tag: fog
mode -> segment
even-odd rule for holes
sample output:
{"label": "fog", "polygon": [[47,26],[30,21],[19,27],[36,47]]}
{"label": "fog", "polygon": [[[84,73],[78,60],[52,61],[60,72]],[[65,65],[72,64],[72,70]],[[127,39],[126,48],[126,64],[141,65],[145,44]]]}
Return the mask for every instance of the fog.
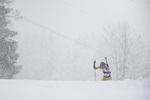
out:
{"label": "fog", "polygon": [[[103,28],[108,25],[115,24],[120,21],[124,20],[128,22],[129,25],[135,29],[137,33],[141,35],[145,45],[148,45],[150,41],[150,27],[149,29],[150,23],[150,0],[107,0],[109,1],[103,0],[46,0],[42,1],[32,0],[17,0],[12,4],[13,8],[20,10],[21,14],[24,18],[17,21],[13,21],[14,29],[16,31],[19,33],[15,38],[16,41],[18,41],[18,51],[17,51],[20,55],[18,62],[18,64],[24,65],[19,74],[15,77],[21,79],[38,79],[61,80],[94,80],[93,61],[96,60],[98,66],[101,61],[104,61],[104,57],[107,56],[109,62],[109,55],[105,55],[105,52],[110,52],[101,49],[102,45],[105,41],[101,41],[105,33]],[[98,71],[98,80],[101,80],[102,75],[101,71]],[[110,65],[114,62],[110,62]]]}

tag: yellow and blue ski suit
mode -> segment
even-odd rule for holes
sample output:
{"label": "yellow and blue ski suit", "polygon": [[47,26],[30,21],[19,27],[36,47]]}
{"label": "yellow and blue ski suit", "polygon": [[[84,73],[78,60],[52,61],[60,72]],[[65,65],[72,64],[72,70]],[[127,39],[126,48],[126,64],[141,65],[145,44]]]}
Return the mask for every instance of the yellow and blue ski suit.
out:
{"label": "yellow and blue ski suit", "polygon": [[102,80],[104,81],[111,80],[111,73],[110,75],[111,72],[108,66],[104,65],[106,66],[100,66],[93,68],[96,69],[102,69],[103,75],[103,79]]}

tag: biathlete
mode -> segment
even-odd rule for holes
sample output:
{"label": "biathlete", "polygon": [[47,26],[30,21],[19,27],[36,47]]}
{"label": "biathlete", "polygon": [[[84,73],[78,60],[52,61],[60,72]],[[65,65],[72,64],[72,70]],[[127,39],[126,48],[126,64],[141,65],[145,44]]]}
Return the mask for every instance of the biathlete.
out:
{"label": "biathlete", "polygon": [[109,65],[103,62],[102,63],[101,61],[100,66],[96,67],[94,65],[94,69],[102,69],[103,75],[103,80],[102,78],[103,81],[112,80],[111,76],[111,72],[109,68]]}

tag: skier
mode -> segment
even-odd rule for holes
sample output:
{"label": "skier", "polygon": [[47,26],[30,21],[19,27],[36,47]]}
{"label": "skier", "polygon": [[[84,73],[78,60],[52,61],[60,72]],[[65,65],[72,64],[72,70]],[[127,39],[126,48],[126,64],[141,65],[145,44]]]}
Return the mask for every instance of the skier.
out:
{"label": "skier", "polygon": [[111,80],[111,72],[109,68],[109,65],[106,63],[102,62],[101,61],[100,66],[96,67],[94,65],[94,69],[102,69],[103,75],[103,79],[102,80],[104,81]]}

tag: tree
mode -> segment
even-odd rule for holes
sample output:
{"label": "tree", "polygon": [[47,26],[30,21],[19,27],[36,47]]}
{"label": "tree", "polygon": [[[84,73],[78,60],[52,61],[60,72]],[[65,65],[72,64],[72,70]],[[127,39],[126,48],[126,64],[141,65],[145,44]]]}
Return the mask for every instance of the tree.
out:
{"label": "tree", "polygon": [[143,63],[144,57],[144,45],[143,45],[141,37],[135,31],[132,27],[127,24],[127,22],[120,22],[116,25],[111,25],[105,28],[104,29],[106,33],[105,35],[106,35],[104,42],[106,46],[105,51],[107,51],[107,56],[108,54],[111,58],[113,63],[110,64],[112,64],[112,68],[111,66],[113,73],[111,73],[116,75],[114,75],[114,79],[119,80],[127,78],[131,78],[133,79],[138,78],[141,72],[140,71],[144,69],[144,61]]}
{"label": "tree", "polygon": [[13,9],[9,7],[12,2],[11,0],[0,0],[0,78],[12,79],[14,75],[18,73],[21,68],[21,65],[16,65],[18,57],[19,56],[16,52],[17,48],[17,42],[12,39],[12,37],[13,37],[18,34],[18,33],[10,29],[9,30],[9,26],[11,23],[11,18],[16,18],[14,17],[18,18],[17,17],[18,12],[13,11]]}

